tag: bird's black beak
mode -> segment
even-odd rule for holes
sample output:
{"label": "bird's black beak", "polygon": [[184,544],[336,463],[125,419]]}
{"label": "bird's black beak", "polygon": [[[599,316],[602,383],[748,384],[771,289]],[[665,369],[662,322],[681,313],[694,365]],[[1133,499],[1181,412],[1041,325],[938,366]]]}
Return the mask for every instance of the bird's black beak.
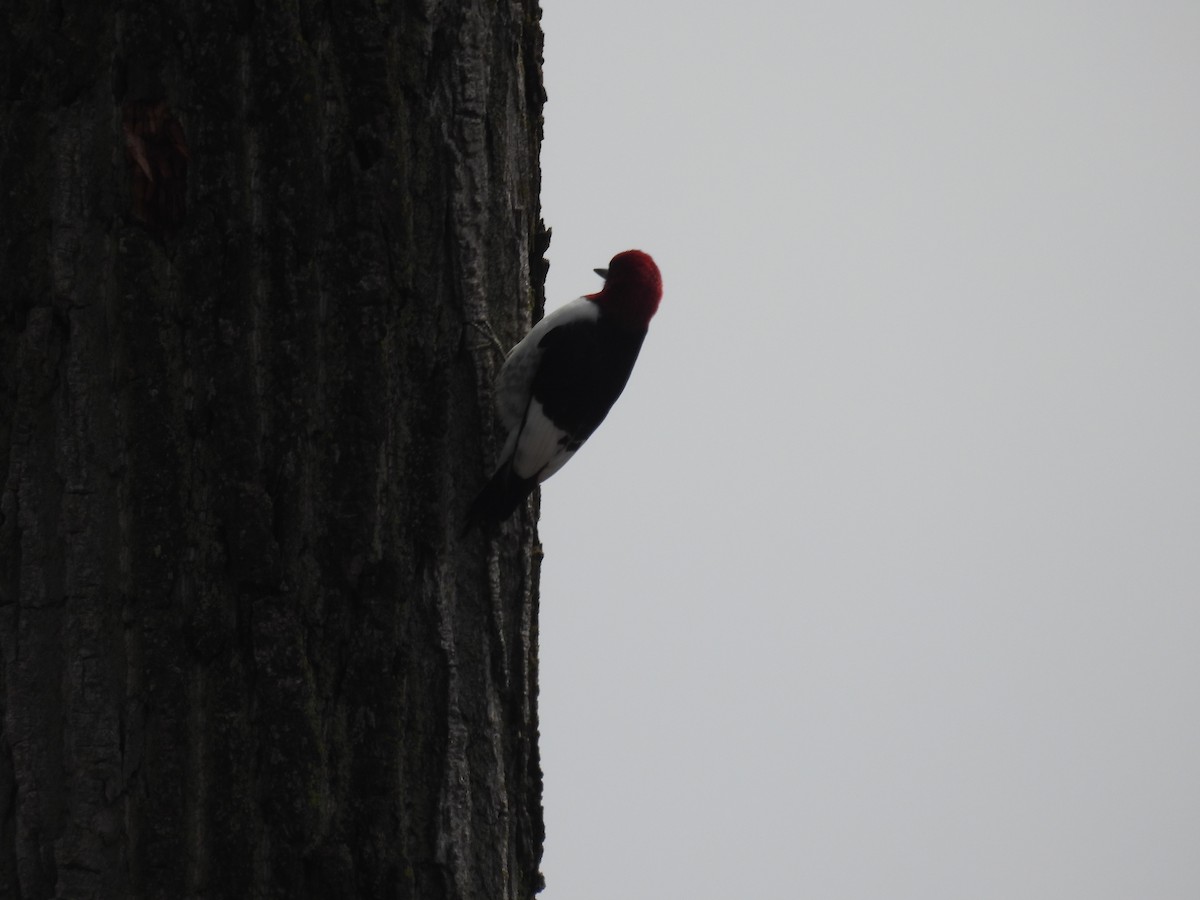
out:
{"label": "bird's black beak", "polygon": [[608,276],[608,268],[597,268],[593,271],[606,280]]}

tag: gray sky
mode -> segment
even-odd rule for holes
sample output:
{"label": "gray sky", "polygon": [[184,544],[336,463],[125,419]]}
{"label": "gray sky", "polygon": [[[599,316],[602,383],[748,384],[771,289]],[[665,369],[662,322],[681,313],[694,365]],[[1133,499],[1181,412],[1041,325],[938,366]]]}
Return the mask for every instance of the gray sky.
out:
{"label": "gray sky", "polygon": [[653,253],[664,273],[665,297],[627,392],[586,448],[544,487],[540,705],[545,779],[547,900],[762,898],[1196,900],[1200,893],[1200,10],[1197,2],[743,3],[710,7],[645,0],[546,2],[544,216],[553,229],[548,308],[599,287],[591,269],[631,246]]}

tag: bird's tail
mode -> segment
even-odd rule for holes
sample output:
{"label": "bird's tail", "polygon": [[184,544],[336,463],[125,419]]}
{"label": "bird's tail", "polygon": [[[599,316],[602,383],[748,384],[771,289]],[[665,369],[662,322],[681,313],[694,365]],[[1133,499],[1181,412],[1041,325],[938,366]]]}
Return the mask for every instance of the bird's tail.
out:
{"label": "bird's tail", "polygon": [[509,518],[516,509],[532,492],[538,483],[535,478],[527,479],[518,478],[512,470],[511,460],[506,460],[496,471],[488,483],[476,497],[468,509],[461,534],[465,534],[478,525],[491,528]]}

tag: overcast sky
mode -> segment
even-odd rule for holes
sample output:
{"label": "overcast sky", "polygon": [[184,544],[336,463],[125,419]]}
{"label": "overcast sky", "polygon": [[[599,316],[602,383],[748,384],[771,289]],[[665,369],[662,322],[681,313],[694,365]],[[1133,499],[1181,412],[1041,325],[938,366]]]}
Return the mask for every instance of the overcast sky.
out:
{"label": "overcast sky", "polygon": [[547,900],[871,899],[886,900],[1195,900],[1200,897],[1200,2],[723,3],[545,0],[547,93],[543,209],[553,234],[547,308],[599,287],[591,269],[631,246],[654,254],[664,274],[665,297],[626,393],[589,444],[544,487],[540,710],[545,791]]}

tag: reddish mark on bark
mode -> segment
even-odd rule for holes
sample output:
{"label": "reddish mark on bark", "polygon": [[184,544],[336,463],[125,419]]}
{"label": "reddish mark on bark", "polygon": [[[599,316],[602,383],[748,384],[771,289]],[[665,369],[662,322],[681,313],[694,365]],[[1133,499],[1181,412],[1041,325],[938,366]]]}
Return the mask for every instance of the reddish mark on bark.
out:
{"label": "reddish mark on bark", "polygon": [[171,112],[165,99],[126,103],[123,109],[123,130],[127,160],[131,173],[131,214],[156,234],[169,235],[177,231],[185,218],[187,170],[190,154],[181,125]]}

